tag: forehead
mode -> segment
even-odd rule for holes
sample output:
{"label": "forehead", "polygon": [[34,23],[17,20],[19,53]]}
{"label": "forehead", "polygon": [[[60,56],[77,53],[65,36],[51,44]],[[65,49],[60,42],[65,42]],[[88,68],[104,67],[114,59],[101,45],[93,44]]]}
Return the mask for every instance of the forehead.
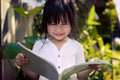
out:
{"label": "forehead", "polygon": [[68,16],[63,14],[61,15],[59,15],[55,17],[56,16],[51,16],[50,21],[49,19],[48,24],[50,24],[54,22],[54,23],[58,24],[60,22],[65,23],[69,22]]}

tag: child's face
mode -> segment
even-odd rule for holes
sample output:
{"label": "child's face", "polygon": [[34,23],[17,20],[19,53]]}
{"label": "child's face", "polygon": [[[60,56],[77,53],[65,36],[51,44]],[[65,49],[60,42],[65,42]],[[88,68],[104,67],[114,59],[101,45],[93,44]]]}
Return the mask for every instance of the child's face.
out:
{"label": "child's face", "polygon": [[52,39],[59,41],[66,39],[66,38],[70,32],[71,31],[71,27],[69,22],[65,23],[61,21],[57,24],[54,23],[48,24],[47,28],[48,32]]}

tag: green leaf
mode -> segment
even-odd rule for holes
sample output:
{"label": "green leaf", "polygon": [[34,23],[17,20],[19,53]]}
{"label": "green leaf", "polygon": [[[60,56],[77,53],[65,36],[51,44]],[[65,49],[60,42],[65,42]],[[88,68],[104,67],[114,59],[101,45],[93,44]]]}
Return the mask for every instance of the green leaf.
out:
{"label": "green leaf", "polygon": [[10,44],[6,44],[6,47],[3,52],[3,58],[11,59],[15,59],[16,56],[19,52],[20,54],[20,49],[18,47],[16,43],[8,43]]}
{"label": "green leaf", "polygon": [[25,11],[23,7],[18,7],[12,6],[13,9],[21,15],[25,17],[26,17]]}
{"label": "green leaf", "polygon": [[102,37],[99,37],[98,40],[98,44],[100,48],[101,50],[104,45],[104,43]]}
{"label": "green leaf", "polygon": [[94,14],[95,16],[95,6],[93,5],[90,10],[87,22],[88,25],[100,25],[100,23],[96,21],[94,21],[94,16],[95,18]]}
{"label": "green leaf", "polygon": [[13,9],[21,15],[25,17],[28,17],[33,16],[39,12],[41,9],[42,11],[42,6],[38,7],[35,8],[29,11],[25,11],[23,7],[18,7],[12,6]]}
{"label": "green leaf", "polygon": [[29,43],[34,44],[36,40],[41,39],[37,36],[31,36],[29,37],[24,37],[25,42],[31,42]]}
{"label": "green leaf", "polygon": [[95,8],[95,6],[92,6],[89,13],[88,22],[92,20],[94,20]]}
{"label": "green leaf", "polygon": [[43,9],[43,7],[41,6],[39,7],[35,7],[33,10],[29,11],[27,16],[29,17],[34,15]]}
{"label": "green leaf", "polygon": [[90,25],[100,25],[100,22],[94,21],[89,20],[88,23]]}

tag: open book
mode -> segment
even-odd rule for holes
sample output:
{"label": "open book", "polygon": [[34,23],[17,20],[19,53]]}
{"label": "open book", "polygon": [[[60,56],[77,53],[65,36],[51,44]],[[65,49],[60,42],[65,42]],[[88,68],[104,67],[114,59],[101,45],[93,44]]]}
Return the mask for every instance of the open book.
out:
{"label": "open book", "polygon": [[94,62],[87,62],[82,64],[76,65],[66,69],[60,74],[58,74],[56,67],[50,62],[44,59],[37,55],[31,50],[26,47],[19,42],[17,43],[19,48],[24,55],[29,59],[30,63],[25,65],[22,67],[23,69],[32,71],[41,75],[49,79],[50,80],[67,80],[69,77],[71,75],[78,72],[85,70],[89,68],[89,65],[96,64],[103,64],[110,65],[109,63],[104,61]]}

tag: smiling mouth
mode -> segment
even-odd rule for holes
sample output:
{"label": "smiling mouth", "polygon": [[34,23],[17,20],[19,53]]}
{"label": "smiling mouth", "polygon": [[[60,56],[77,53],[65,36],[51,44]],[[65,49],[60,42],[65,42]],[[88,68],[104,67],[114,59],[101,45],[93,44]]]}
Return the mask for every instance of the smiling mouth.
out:
{"label": "smiling mouth", "polygon": [[61,36],[65,34],[63,34],[54,34],[57,36]]}

